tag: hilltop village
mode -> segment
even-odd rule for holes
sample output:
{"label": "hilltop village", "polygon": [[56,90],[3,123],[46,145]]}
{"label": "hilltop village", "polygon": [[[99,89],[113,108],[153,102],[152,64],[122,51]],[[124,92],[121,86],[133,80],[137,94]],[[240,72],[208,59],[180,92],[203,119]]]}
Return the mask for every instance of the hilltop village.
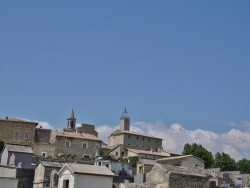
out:
{"label": "hilltop village", "polygon": [[114,131],[108,138],[108,144],[98,138],[98,133],[93,125],[82,123],[76,128],[76,120],[73,109],[67,119],[66,126],[61,130],[46,129],[39,126],[37,122],[13,118],[8,118],[0,119],[0,129],[1,127],[0,139],[4,144],[1,154],[0,177],[0,188],[42,188],[46,187],[71,188],[83,187],[92,188],[134,187],[191,188],[196,187],[203,188],[223,186],[248,187],[250,184],[250,175],[246,174],[242,174],[238,171],[226,172],[221,172],[219,168],[213,169],[204,169],[204,161],[192,155],[183,155],[165,150],[162,145],[163,139],[149,135],[130,131],[130,118],[126,108],[120,118],[120,128]]}

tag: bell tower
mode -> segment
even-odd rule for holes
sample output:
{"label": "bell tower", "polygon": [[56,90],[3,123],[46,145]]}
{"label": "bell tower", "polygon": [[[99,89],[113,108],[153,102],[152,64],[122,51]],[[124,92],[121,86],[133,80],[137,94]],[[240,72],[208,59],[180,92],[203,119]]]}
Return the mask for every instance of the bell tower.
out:
{"label": "bell tower", "polygon": [[120,121],[120,129],[122,130],[129,131],[130,127],[130,118],[128,113],[126,109],[126,108],[125,106],[124,111],[121,116]]}
{"label": "bell tower", "polygon": [[74,114],[73,108],[67,120],[67,128],[70,129],[75,129],[76,121]]}

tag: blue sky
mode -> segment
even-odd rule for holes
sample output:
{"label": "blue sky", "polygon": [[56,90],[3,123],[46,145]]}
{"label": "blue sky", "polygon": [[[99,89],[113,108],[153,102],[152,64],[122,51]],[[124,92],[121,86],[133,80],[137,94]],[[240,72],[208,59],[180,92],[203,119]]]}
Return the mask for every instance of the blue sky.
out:
{"label": "blue sky", "polygon": [[149,123],[162,122],[166,130],[175,123],[179,124],[186,130],[192,131],[200,129],[218,134],[223,134],[231,130],[233,125],[241,131],[246,131],[250,117],[250,89],[249,84],[250,76],[249,72],[250,68],[250,15],[249,11],[250,1],[234,1],[230,0],[216,1],[147,1],[143,0],[133,1],[45,1],[11,1],[1,0],[0,5],[0,78],[1,82],[0,101],[0,117],[17,117],[40,121],[45,121],[57,129],[64,127],[66,123],[66,119],[73,107],[78,122],[90,123],[97,126],[106,125],[113,128],[119,124],[119,118],[124,107],[128,109],[132,122],[145,122]]}

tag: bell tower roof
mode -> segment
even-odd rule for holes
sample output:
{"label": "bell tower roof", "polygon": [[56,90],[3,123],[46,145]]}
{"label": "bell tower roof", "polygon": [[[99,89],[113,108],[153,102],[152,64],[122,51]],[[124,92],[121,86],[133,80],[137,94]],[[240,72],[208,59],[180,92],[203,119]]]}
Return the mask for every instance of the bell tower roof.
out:
{"label": "bell tower roof", "polygon": [[68,118],[69,119],[74,119],[75,121],[75,118],[73,108],[72,109],[72,110]]}

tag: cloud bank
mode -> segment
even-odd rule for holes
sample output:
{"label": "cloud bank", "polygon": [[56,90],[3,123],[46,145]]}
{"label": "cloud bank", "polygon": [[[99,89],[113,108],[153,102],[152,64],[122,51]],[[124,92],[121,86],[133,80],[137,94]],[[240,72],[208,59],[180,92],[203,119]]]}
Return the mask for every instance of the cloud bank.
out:
{"label": "cloud bank", "polygon": [[[249,122],[240,123],[230,122],[230,125],[233,125],[233,128],[227,132],[221,134],[213,132],[200,129],[190,130],[185,129],[184,127],[177,123],[171,125],[167,127],[162,121],[158,121],[153,123],[144,122],[140,121],[131,123],[131,131],[139,132],[147,134],[164,139],[163,140],[163,148],[174,152],[181,153],[185,144],[188,143],[195,143],[203,145],[203,146],[214,154],[217,152],[224,152],[228,154],[232,157],[237,160],[244,158],[248,158],[250,154],[250,133],[249,129],[246,129],[246,126],[250,124]],[[106,142],[108,137],[112,132],[118,128],[119,126],[113,127],[106,125],[102,125],[96,128],[99,133],[99,138]],[[240,130],[240,127],[245,129],[244,131]]]}

